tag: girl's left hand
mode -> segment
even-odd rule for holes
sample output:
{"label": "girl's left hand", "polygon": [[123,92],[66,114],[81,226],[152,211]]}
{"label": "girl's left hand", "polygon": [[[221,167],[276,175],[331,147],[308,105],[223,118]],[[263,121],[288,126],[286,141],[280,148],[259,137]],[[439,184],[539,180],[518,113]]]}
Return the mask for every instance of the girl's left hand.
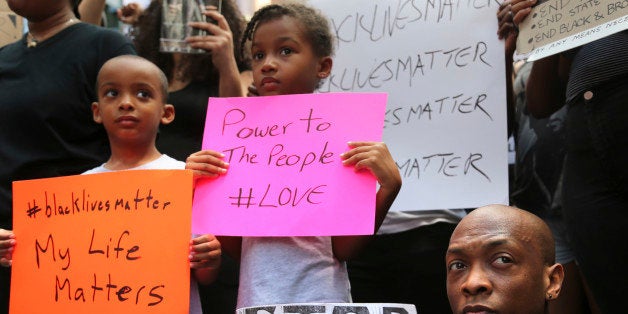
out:
{"label": "girl's left hand", "polygon": [[394,190],[398,189],[401,185],[401,177],[396,164],[387,147],[383,142],[349,142],[348,144],[352,149],[340,155],[343,160],[343,165],[354,165],[356,171],[367,169],[373,173],[377,179],[381,187]]}
{"label": "girl's left hand", "polygon": [[209,268],[218,268],[221,263],[221,244],[214,235],[206,234],[201,236],[193,238],[190,242],[190,256],[189,254],[190,266],[192,269]]}

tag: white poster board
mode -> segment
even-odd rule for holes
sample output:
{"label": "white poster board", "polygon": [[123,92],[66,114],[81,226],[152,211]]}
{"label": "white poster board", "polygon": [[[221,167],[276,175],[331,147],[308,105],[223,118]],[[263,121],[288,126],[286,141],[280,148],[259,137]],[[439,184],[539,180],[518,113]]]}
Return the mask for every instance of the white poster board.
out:
{"label": "white poster board", "polygon": [[412,304],[384,303],[298,303],[294,304],[283,304],[267,305],[237,309],[235,314],[315,314],[313,313],[322,314],[417,314],[416,307]]}
{"label": "white poster board", "polygon": [[551,0],[533,7],[529,15],[519,26],[520,33],[517,39],[517,53],[522,54],[528,54],[528,61],[533,61],[574,48],[621,31],[628,29],[628,1],[604,0],[573,1],[569,0]]}
{"label": "white poster board", "polygon": [[507,203],[508,192],[505,77],[504,45],[498,39],[496,13],[500,2],[493,0],[389,0],[384,1],[336,0],[310,0],[309,3],[321,9],[330,20],[332,29],[337,40],[332,74],[321,88],[319,92],[385,92],[389,93],[384,133],[384,140],[390,148],[402,175],[403,187],[391,210],[415,210],[476,207],[492,203]]}

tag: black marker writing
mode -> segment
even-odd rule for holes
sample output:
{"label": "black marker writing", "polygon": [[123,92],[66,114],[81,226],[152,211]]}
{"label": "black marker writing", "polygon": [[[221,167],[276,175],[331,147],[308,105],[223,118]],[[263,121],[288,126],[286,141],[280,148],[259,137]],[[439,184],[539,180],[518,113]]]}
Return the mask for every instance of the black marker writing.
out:
{"label": "black marker writing", "polygon": [[[54,238],[52,234],[49,234],[45,243],[45,247],[44,248],[36,238],[35,243],[35,254],[37,267],[40,268],[40,254],[47,253],[49,250],[52,255],[52,259],[55,263],[57,261],[56,254],[57,252],[55,246]],[[70,254],[70,249],[69,247],[65,249],[65,254],[60,248],[58,251],[60,261],[65,261],[66,263],[62,268],[62,270],[67,270],[70,266],[71,261]]]}
{"label": "black marker writing", "polygon": [[440,175],[443,177],[448,177],[465,176],[475,174],[484,177],[488,182],[492,182],[490,178],[485,172],[481,164],[483,156],[481,153],[470,153],[468,156],[464,155],[456,155],[453,153],[437,153],[415,158],[409,158],[402,161],[396,161],[397,166],[404,178],[413,178],[420,179],[422,173],[428,172],[434,174]]}
{"label": "black marker writing", "polygon": [[[275,188],[269,183],[263,192],[257,191],[252,188],[238,188],[237,195],[228,197],[233,200],[232,205],[237,208],[243,207],[248,208],[253,206],[262,207],[296,207],[303,203],[314,205],[322,203],[319,196],[324,193],[327,185],[323,184],[316,186],[311,186],[306,188],[302,187],[285,187]],[[260,202],[254,202],[257,198]]]}

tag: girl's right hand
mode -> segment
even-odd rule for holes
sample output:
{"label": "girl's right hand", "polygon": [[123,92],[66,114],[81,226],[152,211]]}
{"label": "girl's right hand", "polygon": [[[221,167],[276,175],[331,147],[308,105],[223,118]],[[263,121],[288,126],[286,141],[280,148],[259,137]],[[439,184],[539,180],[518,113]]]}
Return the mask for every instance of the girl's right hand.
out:
{"label": "girl's right hand", "polygon": [[225,155],[219,152],[211,150],[203,150],[192,154],[186,159],[186,169],[193,170],[194,176],[195,179],[204,178],[215,178],[226,173],[229,166],[228,162],[222,161]]}
{"label": "girl's right hand", "polygon": [[250,84],[247,88],[247,97],[252,97],[259,96],[259,94],[255,85],[254,84]]}

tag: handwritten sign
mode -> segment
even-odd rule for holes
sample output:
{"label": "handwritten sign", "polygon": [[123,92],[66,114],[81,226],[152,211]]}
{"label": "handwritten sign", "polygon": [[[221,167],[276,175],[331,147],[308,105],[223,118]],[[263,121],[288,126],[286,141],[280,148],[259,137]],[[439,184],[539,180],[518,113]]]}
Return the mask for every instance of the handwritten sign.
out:
{"label": "handwritten sign", "polygon": [[178,170],[137,170],[13,182],[13,207],[14,227],[17,243],[13,258],[10,307],[11,313],[186,313],[189,309],[190,270],[188,261],[191,217],[192,175],[190,171]]}
{"label": "handwritten sign", "polygon": [[360,314],[417,314],[416,307],[412,304],[380,303],[301,303],[299,304],[287,304],[269,305],[237,309],[236,314],[311,314],[315,313],[328,314],[347,314],[351,313]]}
{"label": "handwritten sign", "polygon": [[414,210],[475,207],[492,203],[506,203],[508,198],[505,74],[504,45],[498,40],[495,15],[500,3],[494,0],[461,1],[455,0],[371,1],[349,0],[309,0],[311,4],[319,8],[329,18],[337,47],[331,76],[321,88],[320,92],[354,91],[365,92],[384,91],[389,94],[383,138],[391,150],[403,179],[402,189],[391,210],[405,211]]}
{"label": "handwritten sign", "polygon": [[528,60],[533,61],[585,44],[623,30],[628,29],[628,0],[550,0],[533,8],[529,16],[519,25],[520,33],[517,39],[517,53],[522,54],[529,53]]}
{"label": "handwritten sign", "polygon": [[356,172],[353,166],[344,166],[339,155],[349,149],[347,141],[381,141],[381,136],[386,98],[386,94],[318,94],[239,98],[210,98],[206,121],[203,148],[222,152],[230,165],[227,174],[213,180],[198,181],[195,191],[192,228],[193,232],[208,232],[221,235],[260,236],[299,236],[373,234],[374,224],[376,181],[369,171]]}

